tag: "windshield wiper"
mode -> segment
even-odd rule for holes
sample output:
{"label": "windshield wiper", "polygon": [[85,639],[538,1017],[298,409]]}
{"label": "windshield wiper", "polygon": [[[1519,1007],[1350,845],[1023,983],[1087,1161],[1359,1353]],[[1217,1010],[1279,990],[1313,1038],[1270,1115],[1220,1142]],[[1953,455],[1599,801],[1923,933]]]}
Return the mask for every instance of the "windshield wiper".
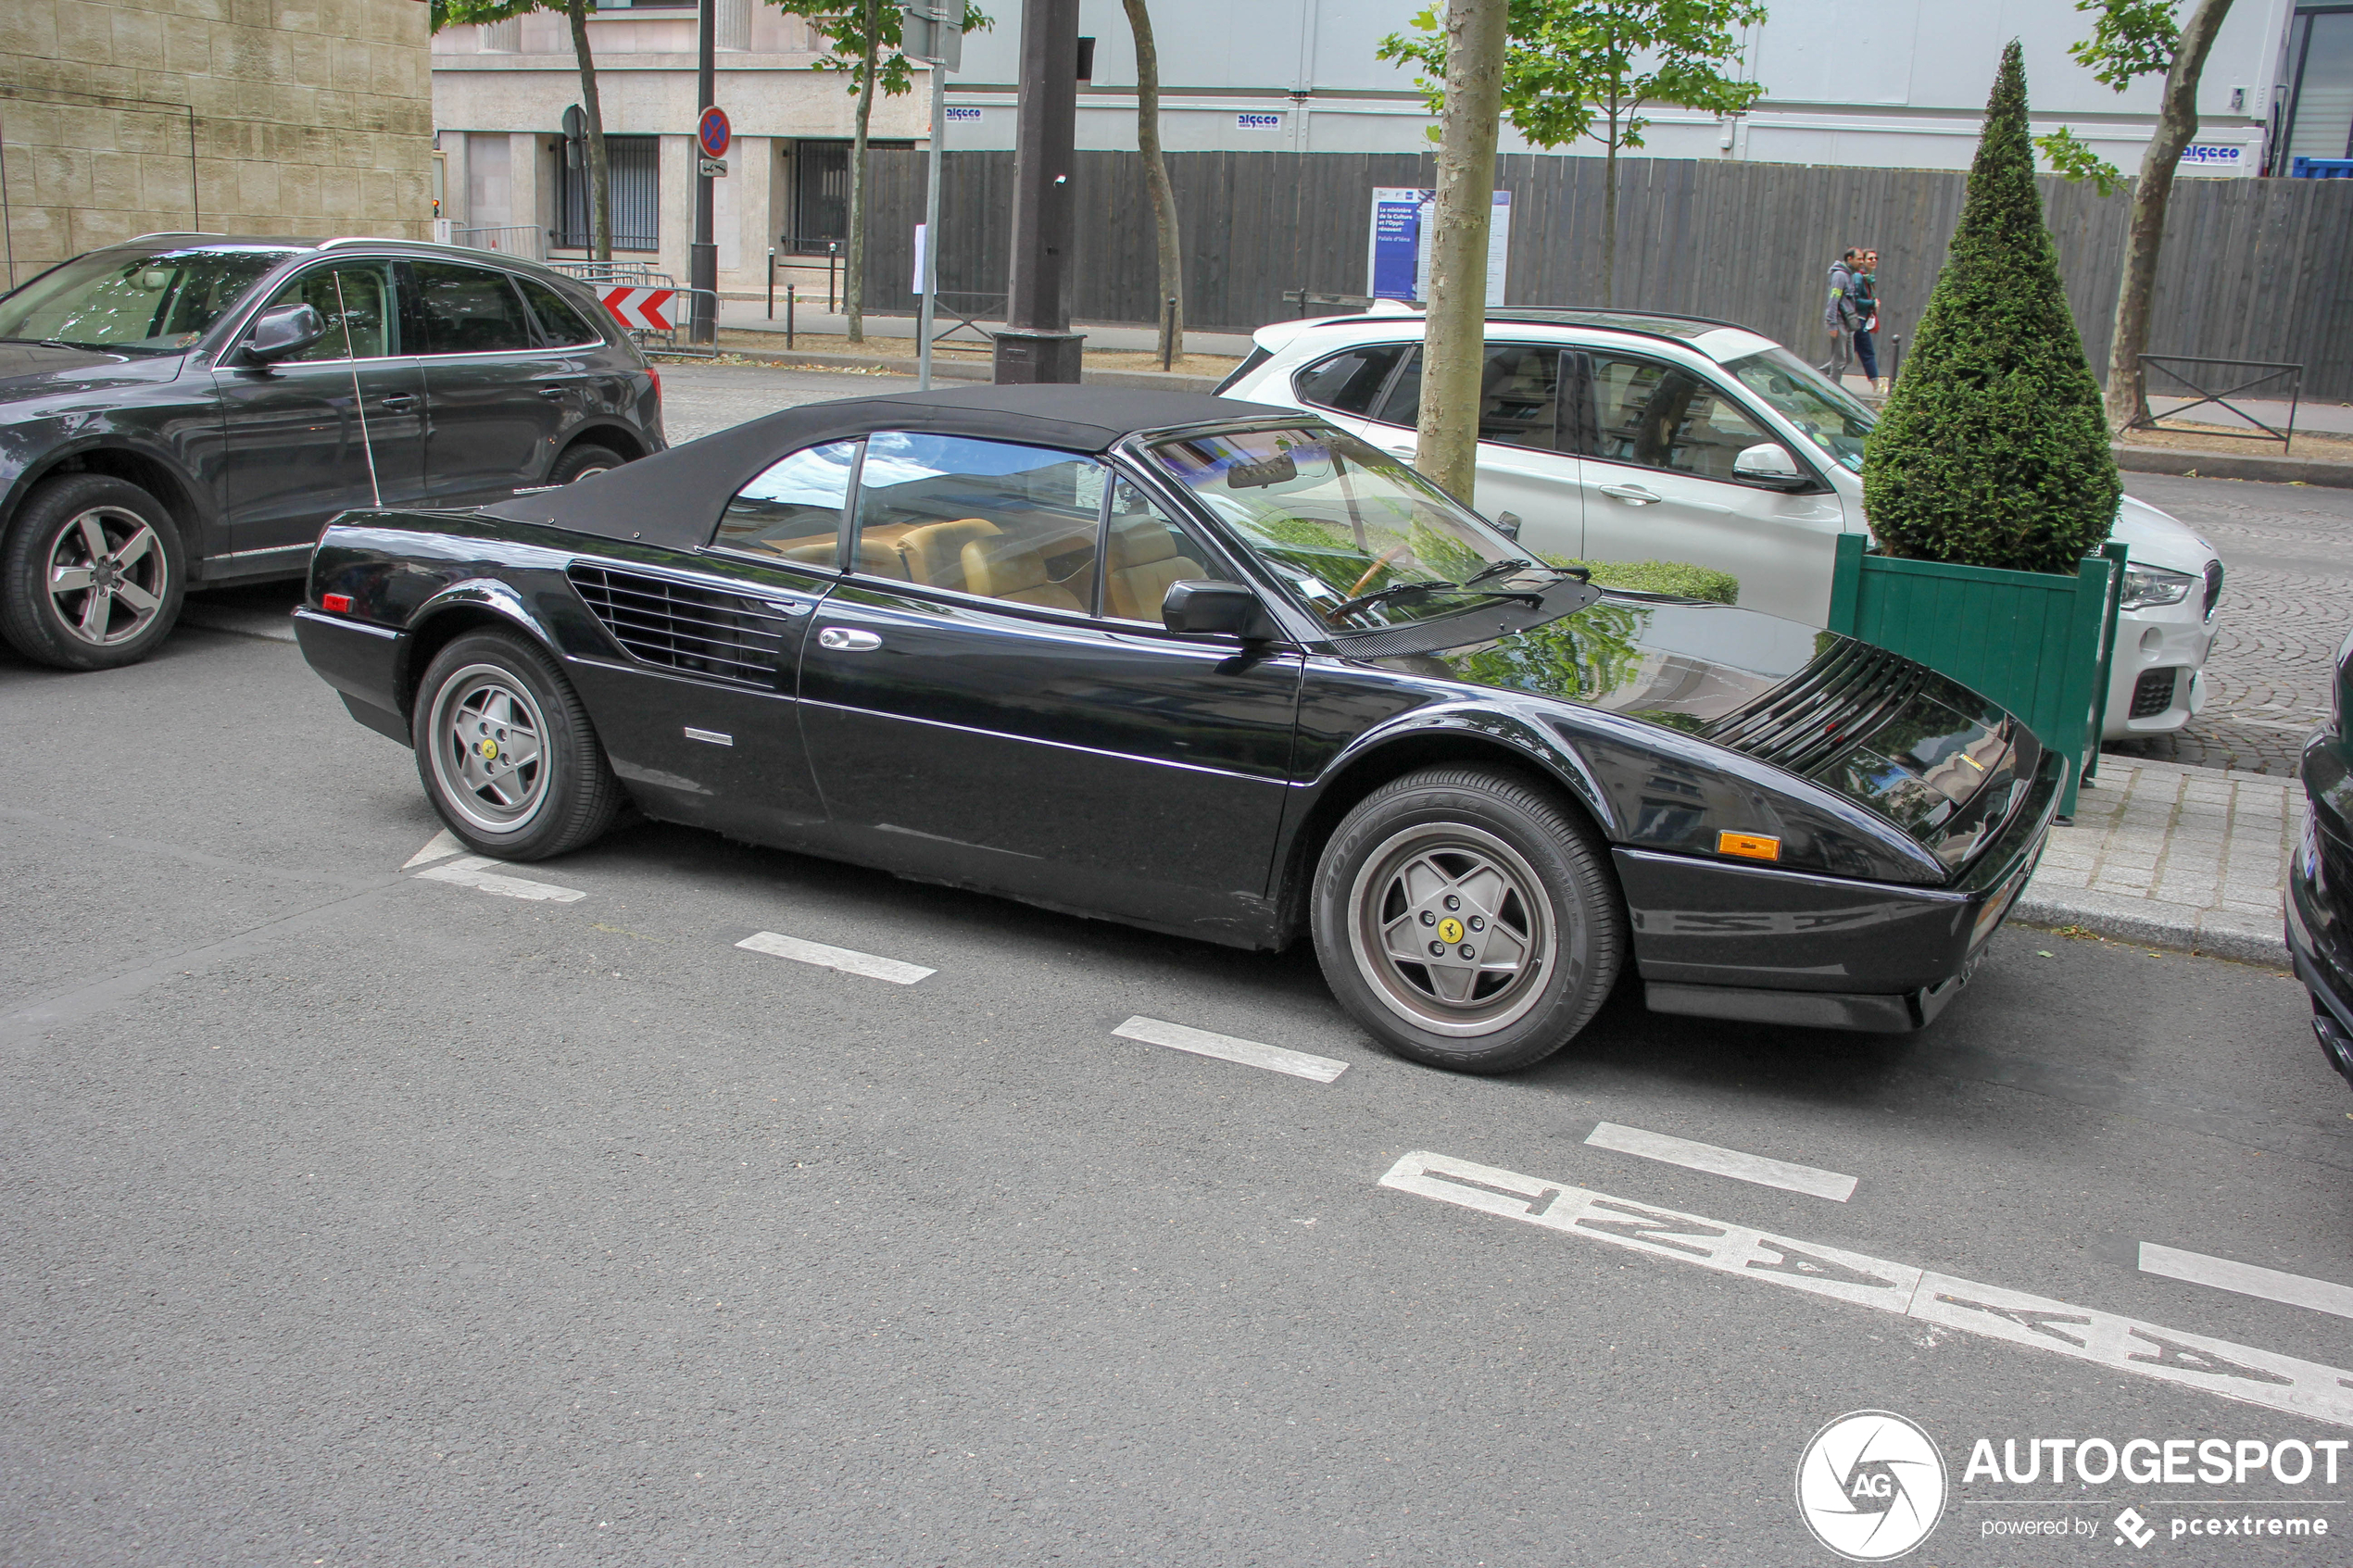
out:
{"label": "windshield wiper", "polygon": [[1408,599],[1416,603],[1440,594],[1467,594],[1477,597],[1519,601],[1539,608],[1543,607],[1544,596],[1538,592],[1482,589],[1444,580],[1428,580],[1390,585],[1344,601],[1328,609],[1327,616],[1336,617],[1392,599]]}
{"label": "windshield wiper", "polygon": [[1560,566],[1550,563],[1541,563],[1516,558],[1493,562],[1463,581],[1462,587],[1471,587],[1491,579],[1521,571],[1546,571],[1561,576],[1573,577],[1581,582],[1590,582],[1590,571],[1583,568]]}

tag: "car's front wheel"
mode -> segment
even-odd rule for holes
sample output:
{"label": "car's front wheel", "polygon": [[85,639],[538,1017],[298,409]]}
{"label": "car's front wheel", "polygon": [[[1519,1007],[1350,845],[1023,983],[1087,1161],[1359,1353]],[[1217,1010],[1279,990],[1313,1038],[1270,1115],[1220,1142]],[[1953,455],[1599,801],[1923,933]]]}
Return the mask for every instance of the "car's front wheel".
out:
{"label": "car's front wheel", "polygon": [[1398,1053],[1434,1066],[1495,1073],[1528,1066],[1560,1048],[1588,1023],[1615,984],[1626,945],[1625,920],[1604,847],[1583,821],[1545,789],[1504,770],[1441,766],[1408,774],[1377,790],[1348,814],[1327,844],[1315,875],[1312,924],[1320,964],[1335,995],[1358,1021]]}
{"label": "car's front wheel", "polygon": [[412,712],[412,738],[423,787],[455,836],[479,853],[508,860],[537,860],[580,848],[612,826],[624,797],[577,696],[548,656],[519,637],[494,632],[461,635],[444,647],[426,669]]}
{"label": "car's front wheel", "polygon": [[109,475],[79,472],[47,480],[28,495],[0,553],[0,634],[24,657],[59,668],[90,671],[120,667],[146,658],[169,633],[181,610],[185,578],[182,541],[168,511],[145,489]]}
{"label": "car's front wheel", "polygon": [[601,445],[582,444],[566,450],[549,475],[549,483],[558,486],[567,485],[623,466],[625,459],[617,453]]}

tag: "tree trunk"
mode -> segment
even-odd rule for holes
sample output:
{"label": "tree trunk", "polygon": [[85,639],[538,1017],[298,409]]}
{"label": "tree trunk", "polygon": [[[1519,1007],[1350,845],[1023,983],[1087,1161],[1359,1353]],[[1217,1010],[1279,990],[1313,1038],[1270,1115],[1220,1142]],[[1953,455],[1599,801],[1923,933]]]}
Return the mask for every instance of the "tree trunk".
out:
{"label": "tree trunk", "polygon": [[608,153],[601,119],[600,101],[586,22],[588,0],[567,0],[570,26],[581,80],[588,147],[592,257],[598,261],[610,261],[612,233]]}
{"label": "tree trunk", "polygon": [[1431,274],[1418,409],[1416,468],[1467,505],[1474,497],[1486,297],[1486,261],[1491,214],[1506,33],[1507,0],[1448,0],[1444,96],[1437,165]]}
{"label": "tree trunk", "polygon": [[862,0],[863,49],[862,53],[849,183],[848,251],[845,270],[845,307],[848,342],[863,344],[862,296],[865,258],[864,199],[869,127],[875,90],[879,41],[880,0]]}
{"label": "tree trunk", "polygon": [[1614,99],[1608,119],[1609,139],[1605,150],[1605,181],[1604,242],[1604,280],[1603,301],[1604,307],[1615,307],[1615,263],[1617,244],[1618,188],[1617,165],[1618,155],[1618,117]]}
{"label": "tree trunk", "polygon": [[2232,0],[2201,0],[2181,33],[2165,82],[2158,122],[2133,188],[2127,250],[2114,316],[2106,401],[2108,423],[2116,433],[2147,418],[2146,391],[2140,358],[2147,344],[2155,282],[2170,196],[2178,162],[2197,132],[2196,91],[2205,62]]}
{"label": "tree trunk", "polygon": [[1183,296],[1178,219],[1160,138],[1159,82],[1155,41],[1145,0],[1123,0],[1135,42],[1138,77],[1139,113],[1138,134],[1147,186],[1154,215],[1160,295],[1164,307],[1159,349],[1164,363],[1183,357]]}

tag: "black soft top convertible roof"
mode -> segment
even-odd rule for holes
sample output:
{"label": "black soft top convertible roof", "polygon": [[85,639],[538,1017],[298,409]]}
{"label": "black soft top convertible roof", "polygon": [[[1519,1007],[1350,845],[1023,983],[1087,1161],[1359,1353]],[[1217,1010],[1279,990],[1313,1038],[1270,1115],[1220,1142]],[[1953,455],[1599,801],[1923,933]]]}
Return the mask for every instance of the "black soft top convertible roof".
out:
{"label": "black soft top convertible roof", "polygon": [[1190,393],[1051,384],[937,389],[812,404],[762,417],[559,490],[523,496],[482,508],[484,516],[681,549],[703,546],[726,503],[746,483],[782,456],[808,445],[888,429],[1014,442],[1099,454],[1133,433],[1240,420],[1315,420],[1302,411]]}

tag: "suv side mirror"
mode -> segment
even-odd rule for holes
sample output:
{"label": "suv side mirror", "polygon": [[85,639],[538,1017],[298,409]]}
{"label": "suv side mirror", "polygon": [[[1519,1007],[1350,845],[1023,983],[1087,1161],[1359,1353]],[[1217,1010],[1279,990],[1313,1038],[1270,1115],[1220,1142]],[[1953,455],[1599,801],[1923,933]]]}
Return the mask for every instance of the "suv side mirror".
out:
{"label": "suv side mirror", "polygon": [[1244,642],[1272,641],[1281,637],[1281,630],[1252,590],[1243,584],[1208,580],[1181,580],[1169,585],[1162,608],[1164,624],[1172,632],[1189,634],[1231,635]]}
{"label": "suv side mirror", "polygon": [[1497,532],[1513,540],[1518,539],[1523,521],[1516,513],[1507,510],[1496,514],[1491,521]]}
{"label": "suv side mirror", "polygon": [[1799,467],[1788,451],[1777,443],[1762,443],[1744,449],[1735,459],[1733,473],[1736,480],[1785,490],[1797,490],[1810,487],[1813,482]]}
{"label": "suv side mirror", "polygon": [[245,364],[268,365],[304,352],[326,338],[328,325],[316,308],[306,302],[271,307],[261,315],[239,351],[238,361]]}

